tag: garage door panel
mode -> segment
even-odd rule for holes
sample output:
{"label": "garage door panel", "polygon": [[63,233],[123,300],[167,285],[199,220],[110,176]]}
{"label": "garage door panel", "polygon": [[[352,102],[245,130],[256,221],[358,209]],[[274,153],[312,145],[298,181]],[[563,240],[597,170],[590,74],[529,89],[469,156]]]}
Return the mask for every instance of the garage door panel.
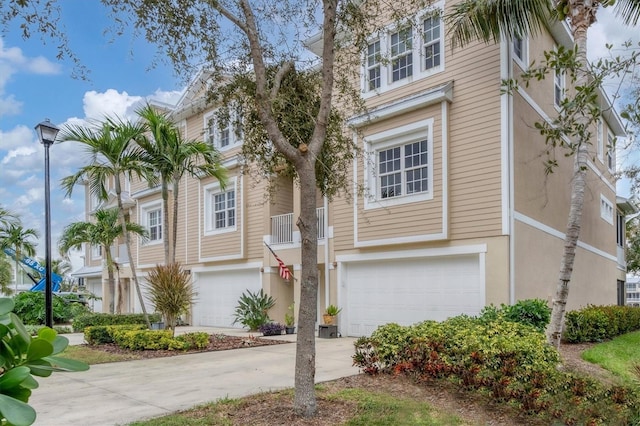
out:
{"label": "garage door panel", "polygon": [[238,324],[233,324],[235,308],[242,293],[248,290],[255,292],[261,290],[260,273],[258,269],[198,273],[194,284],[194,289],[198,293],[192,315],[194,325],[199,326],[234,327],[242,327]]}
{"label": "garage door panel", "polygon": [[355,262],[346,265],[347,333],[352,336],[369,335],[380,325],[393,322],[403,325],[408,325],[429,319],[441,321],[462,313],[477,314],[484,305],[484,288],[481,280],[478,255],[449,257],[410,259],[370,262]]}

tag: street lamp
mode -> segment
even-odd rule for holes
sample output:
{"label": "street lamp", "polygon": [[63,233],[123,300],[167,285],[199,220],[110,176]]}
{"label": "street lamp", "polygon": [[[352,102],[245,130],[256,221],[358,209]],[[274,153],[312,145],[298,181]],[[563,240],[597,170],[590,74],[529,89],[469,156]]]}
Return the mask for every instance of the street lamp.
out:
{"label": "street lamp", "polygon": [[51,252],[51,229],[50,196],[49,148],[54,142],[59,131],[59,128],[52,124],[49,119],[46,119],[35,127],[40,143],[44,144],[45,152],[45,246],[45,326],[53,328],[52,289]]}

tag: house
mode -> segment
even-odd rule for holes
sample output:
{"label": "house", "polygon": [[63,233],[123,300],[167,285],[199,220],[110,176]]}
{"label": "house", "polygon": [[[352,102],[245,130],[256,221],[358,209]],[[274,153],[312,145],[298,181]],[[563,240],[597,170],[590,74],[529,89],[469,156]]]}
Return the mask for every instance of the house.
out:
{"label": "house", "polygon": [[[329,302],[342,307],[339,324],[342,335],[369,335],[377,326],[390,322],[408,324],[427,319],[441,320],[459,313],[476,314],[487,304],[513,303],[520,299],[541,298],[550,302],[555,294],[569,204],[573,162],[559,150],[551,152],[559,166],[550,174],[544,173],[547,148],[533,123],[553,118],[563,97],[572,93],[568,78],[562,72],[510,95],[501,93],[501,80],[516,77],[545,51],[571,43],[567,28],[559,23],[535,38],[510,40],[488,45],[477,43],[452,51],[441,17],[426,10],[411,29],[391,27],[372,40],[362,58],[360,89],[370,109],[369,115],[352,117],[349,124],[359,130],[353,134],[365,155],[354,162],[352,174],[345,178],[368,189],[350,199],[317,199],[318,226],[319,313]],[[278,191],[269,200],[266,182],[254,179],[238,157],[242,141],[242,130],[234,128],[234,120],[220,120],[203,95],[207,82],[205,72],[196,79],[170,114],[187,138],[204,138],[221,151],[230,177],[224,190],[213,178],[186,178],[181,182],[177,258],[189,270],[198,295],[189,320],[194,325],[231,326],[236,302],[243,291],[263,289],[278,300],[271,317],[280,321],[291,302],[299,300],[299,281],[286,282],[278,275],[278,264],[264,243],[268,243],[297,277],[300,270],[300,237],[295,226],[300,195],[294,181],[277,175]],[[581,230],[567,309],[574,309],[589,304],[617,304],[619,300],[622,262],[616,241],[615,138],[625,134],[619,117],[610,109],[594,129]],[[129,182],[131,217],[151,230],[151,241],[135,244],[133,255],[142,280],[149,269],[162,260],[162,210],[159,188],[148,188],[145,182]],[[87,248],[87,269],[100,266],[100,254]],[[129,309],[139,310],[133,289],[126,296]],[[309,50],[318,52],[320,37],[308,41]],[[603,106],[611,105],[604,93],[598,94]],[[126,263],[120,278],[128,281]],[[391,61],[380,61],[380,55],[391,55]],[[90,280],[104,280],[104,272]]]}

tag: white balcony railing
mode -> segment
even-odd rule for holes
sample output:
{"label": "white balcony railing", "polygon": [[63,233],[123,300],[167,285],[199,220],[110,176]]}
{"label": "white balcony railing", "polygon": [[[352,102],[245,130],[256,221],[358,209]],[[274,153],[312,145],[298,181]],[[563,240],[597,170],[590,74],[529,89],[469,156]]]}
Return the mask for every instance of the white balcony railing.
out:
{"label": "white balcony railing", "polygon": [[[293,213],[288,213],[271,217],[271,244],[282,244],[293,243]],[[324,208],[317,208],[316,212],[317,216],[318,235],[318,239],[325,239],[325,213]]]}

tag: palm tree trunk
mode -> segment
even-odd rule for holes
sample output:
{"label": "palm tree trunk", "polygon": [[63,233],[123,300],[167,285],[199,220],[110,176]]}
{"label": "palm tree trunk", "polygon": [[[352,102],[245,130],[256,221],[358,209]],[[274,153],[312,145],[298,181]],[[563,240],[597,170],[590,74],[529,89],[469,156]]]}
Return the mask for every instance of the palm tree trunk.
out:
{"label": "palm tree trunk", "polygon": [[119,303],[118,290],[115,282],[113,269],[114,265],[109,246],[103,245],[103,250],[105,254],[107,266],[108,280],[108,293],[110,298],[109,311],[111,313],[121,313],[121,307],[115,302]]}
{"label": "palm tree trunk", "polygon": [[172,226],[171,230],[172,234],[172,238],[171,245],[172,243],[171,258],[171,263],[175,262],[176,255],[177,235],[178,217],[178,213],[179,181],[179,177],[174,176],[173,181],[173,209]]}
{"label": "palm tree trunk", "polygon": [[171,243],[169,239],[169,220],[168,213],[169,215],[168,194],[168,184],[163,176],[161,184],[162,198],[163,209],[162,216],[162,232],[164,251],[165,265],[172,263],[171,247]]}
{"label": "palm tree trunk", "polygon": [[132,277],[139,300],[145,321],[149,330],[151,327],[150,321],[147,312],[141,289],[138,280],[134,261],[132,254],[129,234],[127,228],[127,222],[122,201],[120,181],[120,177],[116,174],[115,179],[116,194],[118,206],[118,212],[119,220],[121,224],[130,267]]}
{"label": "palm tree trunk", "polygon": [[[547,341],[556,348],[560,346],[567,302],[569,294],[569,286],[573,270],[577,244],[580,233],[586,183],[587,162],[589,157],[587,140],[576,140],[577,149],[575,157],[573,176],[571,184],[571,202],[563,254],[561,262],[560,273],[552,308],[551,320],[547,330]],[[590,0],[572,2],[571,23],[574,42],[577,49],[576,57],[579,67],[576,71],[575,87],[585,86],[588,81],[588,63],[586,53],[587,31],[589,27],[595,20],[596,8],[592,7]],[[586,115],[582,115],[577,118],[577,125],[587,126],[590,120]],[[584,3],[589,3],[588,7]]]}

